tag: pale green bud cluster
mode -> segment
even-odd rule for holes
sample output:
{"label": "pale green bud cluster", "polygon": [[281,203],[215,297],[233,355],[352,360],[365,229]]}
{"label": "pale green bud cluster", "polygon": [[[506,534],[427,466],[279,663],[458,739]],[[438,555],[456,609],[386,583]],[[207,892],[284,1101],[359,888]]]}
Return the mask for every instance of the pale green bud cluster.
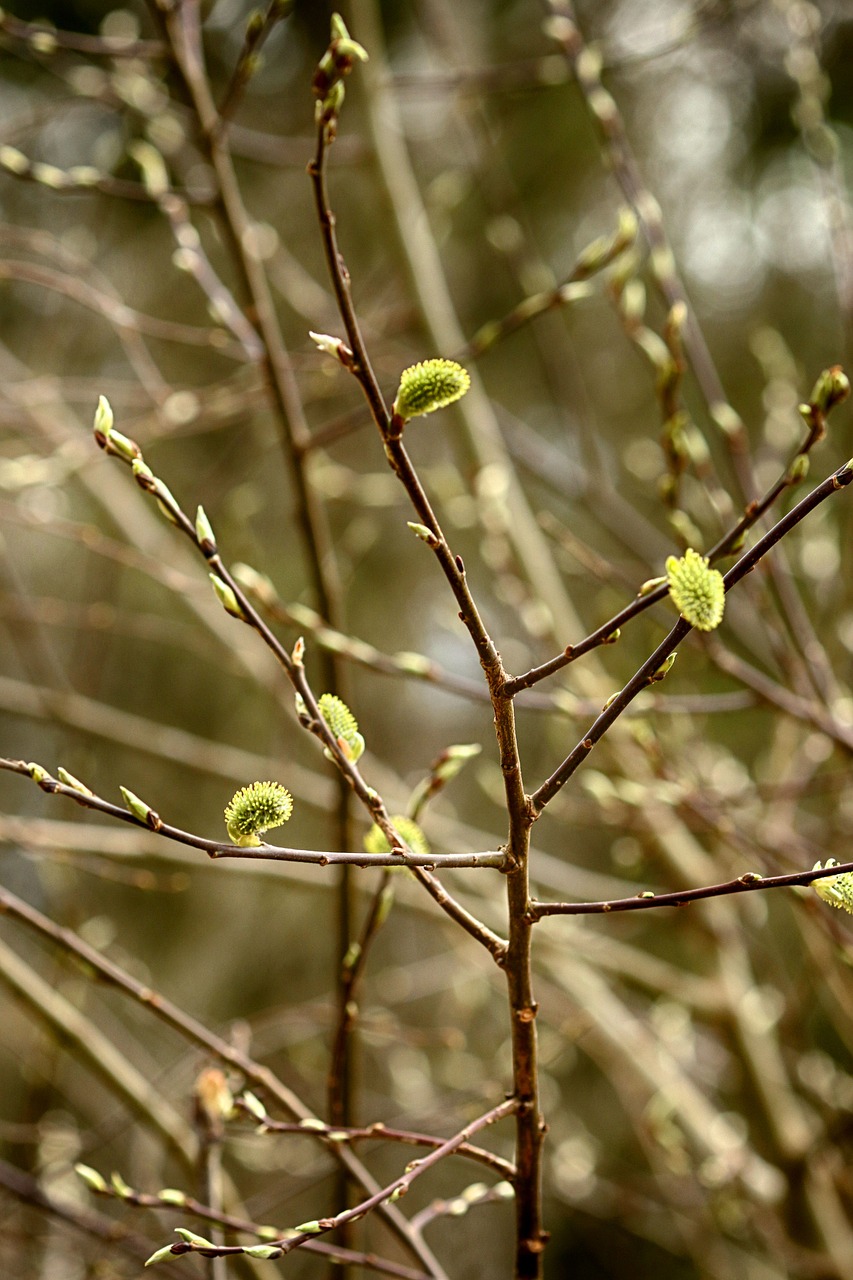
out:
{"label": "pale green bud cluster", "polygon": [[257,781],[238,790],[226,807],[224,815],[229,839],[235,844],[243,846],[256,846],[260,844],[259,835],[286,822],[290,818],[293,807],[293,798],[285,787],[278,783],[269,781]]}
{"label": "pale green bud cluster", "polygon": [[[811,886],[822,900],[837,909],[842,909],[853,915],[853,873],[847,872],[833,877],[827,877],[813,882]],[[839,865],[836,859],[829,858],[823,866],[819,860],[815,865],[812,870],[828,869],[833,866]]]}
{"label": "pale green bud cluster", "polygon": [[689,548],[681,558],[670,556],[666,562],[667,577],[669,593],[678,610],[691,625],[702,631],[710,631],[719,626],[722,620],[725,606],[725,589],[723,577],[720,572],[709,567],[708,559]]}
{"label": "pale green bud cluster", "polygon": [[352,712],[343,700],[330,693],[325,693],[319,699],[318,706],[323,718],[336,740],[338,746],[344,756],[354,764],[361,756],[365,748],[365,740],[358,730],[358,724]]}
{"label": "pale green bud cluster", "polygon": [[394,414],[404,420],[426,415],[449,405],[462,397],[470,389],[470,376],[464,368],[453,360],[438,358],[421,362],[403,371],[393,407]]}

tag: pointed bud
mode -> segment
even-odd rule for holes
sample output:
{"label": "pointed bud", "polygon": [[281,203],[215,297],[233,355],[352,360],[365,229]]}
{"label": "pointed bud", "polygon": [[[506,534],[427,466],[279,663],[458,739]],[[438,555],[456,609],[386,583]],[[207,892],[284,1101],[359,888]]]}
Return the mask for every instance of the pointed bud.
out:
{"label": "pointed bud", "polygon": [[202,551],[209,554],[216,551],[216,540],[212,527],[203,507],[199,505],[197,511],[195,523],[195,529],[197,540]]}
{"label": "pointed bud", "polygon": [[186,1228],[179,1227],[174,1229],[176,1234],[180,1236],[185,1243],[200,1248],[216,1249],[216,1245],[211,1241],[197,1234]]}
{"label": "pointed bud", "polygon": [[132,461],[132,470],[134,477],[139,485],[147,492],[153,492],[155,487],[156,479],[153,472],[140,456]]}
{"label": "pointed bud", "polygon": [[667,582],[667,578],[664,576],[650,579],[644,582],[639,589],[637,593],[638,597],[645,597]]}
{"label": "pointed bud", "polygon": [[98,405],[94,416],[93,429],[96,435],[108,438],[112,430],[114,422],[114,415],[109,401],[104,395],[99,396]]}
{"label": "pointed bud", "polygon": [[674,652],[668,656],[652,677],[650,679],[650,683],[661,681],[668,675],[672,668],[677,657],[677,653]]}
{"label": "pointed bud", "polygon": [[347,367],[352,360],[353,354],[350,348],[340,339],[330,335],[309,331],[309,335],[320,351],[334,358]]}
{"label": "pointed bud", "polygon": [[264,1121],[267,1116],[266,1109],[261,1101],[252,1092],[247,1090],[241,1094],[241,1100],[246,1109],[259,1121]]}
{"label": "pointed bud", "polygon": [[83,795],[93,797],[94,792],[74,776],[60,766],[57,769],[57,776],[62,783]]}
{"label": "pointed bud", "polygon": [[243,1254],[252,1258],[263,1259],[276,1259],[283,1256],[283,1250],[273,1245],[258,1244],[258,1245],[243,1247]]}
{"label": "pointed bud", "polygon": [[96,1170],[82,1163],[74,1164],[74,1170],[77,1174],[92,1191],[98,1193],[106,1193],[108,1190],[108,1184],[101,1174]]}
{"label": "pointed bud", "polygon": [[808,454],[800,453],[796,455],[788,469],[785,478],[787,483],[792,486],[802,482],[808,474],[810,466],[810,460]]}
{"label": "pointed bud", "polygon": [[159,1249],[146,1260],[144,1264],[145,1268],[155,1265],[164,1260],[175,1257],[170,1244]]}
{"label": "pointed bud", "polygon": [[119,1173],[112,1172],[110,1182],[113,1190],[118,1197],[122,1199],[130,1199],[134,1194],[133,1189],[127,1184]]}
{"label": "pointed bud", "polygon": [[304,667],[304,662],[305,644],[304,637],[299,636],[293,647],[291,658],[294,667]]}
{"label": "pointed bud", "polygon": [[143,801],[131,791],[120,785],[120,790],[125,802],[127,809],[138,819],[147,825],[151,825],[152,818],[158,818],[155,812]]}
{"label": "pointed bud", "polygon": [[417,522],[407,522],[408,527],[415,533],[415,535],[433,549],[439,546],[439,540],[435,534],[426,526]]}
{"label": "pointed bud", "polygon": [[209,577],[215,593],[220,602],[229,614],[244,622],[248,621],[232,588],[214,573],[210,573]]}

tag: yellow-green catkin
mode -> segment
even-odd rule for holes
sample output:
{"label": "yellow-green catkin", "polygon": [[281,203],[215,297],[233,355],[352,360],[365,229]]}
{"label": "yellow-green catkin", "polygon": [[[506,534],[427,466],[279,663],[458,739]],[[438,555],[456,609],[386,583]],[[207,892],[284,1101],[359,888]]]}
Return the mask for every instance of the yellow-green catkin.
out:
{"label": "yellow-green catkin", "polygon": [[439,358],[421,362],[403,371],[393,407],[394,414],[405,420],[431,413],[448,405],[461,398],[470,388],[470,376],[464,368],[453,360]]}
{"label": "yellow-green catkin", "polygon": [[269,781],[257,781],[238,790],[226,807],[224,815],[229,838],[235,844],[245,846],[255,846],[261,843],[259,836],[265,832],[282,824],[290,818],[293,806],[292,796],[282,784]]}
{"label": "yellow-green catkin", "polygon": [[707,558],[689,548],[680,559],[671,555],[666,562],[667,578],[669,594],[680,613],[693,626],[702,631],[710,631],[719,626],[723,618],[725,603],[725,588],[722,573],[709,567]]}
{"label": "yellow-green catkin", "polygon": [[[814,881],[811,886],[822,900],[837,909],[842,909],[853,915],[853,873],[847,872],[833,877],[827,877]],[[813,870],[827,869],[838,864],[836,859],[829,858],[823,866],[819,860],[815,865]]]}
{"label": "yellow-green catkin", "polygon": [[358,730],[358,724],[351,710],[343,700],[331,693],[325,693],[318,699],[318,706],[324,720],[335,738],[342,753],[352,762],[356,762],[364,752],[366,742]]}

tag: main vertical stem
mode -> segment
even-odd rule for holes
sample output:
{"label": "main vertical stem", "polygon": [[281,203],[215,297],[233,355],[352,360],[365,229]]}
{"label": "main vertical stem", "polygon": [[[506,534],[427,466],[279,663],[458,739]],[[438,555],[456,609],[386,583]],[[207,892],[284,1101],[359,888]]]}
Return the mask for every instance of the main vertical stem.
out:
{"label": "main vertical stem", "polygon": [[538,1280],[542,1273],[542,1255],[548,1238],[542,1224],[541,1193],[541,1156],[545,1127],[540,1113],[536,1021],[537,1007],[533,993],[531,957],[533,927],[528,918],[529,896],[528,858],[529,850],[529,829],[528,825],[520,835],[521,848],[509,849],[517,865],[508,875],[507,890],[509,926],[509,945],[505,962],[510,1009],[513,1065],[514,1095],[518,1103],[516,1115],[516,1258],[515,1275],[518,1280]]}

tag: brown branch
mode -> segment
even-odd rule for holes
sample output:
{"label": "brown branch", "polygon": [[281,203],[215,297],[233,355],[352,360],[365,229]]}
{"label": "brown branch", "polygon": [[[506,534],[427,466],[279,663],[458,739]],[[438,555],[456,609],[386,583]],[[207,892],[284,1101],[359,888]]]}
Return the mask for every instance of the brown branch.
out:
{"label": "brown branch", "polygon": [[87,794],[54,778],[40,766],[19,760],[0,758],[0,769],[31,778],[46,792],[66,797],[81,806],[153,832],[162,837],[205,852],[213,859],[230,858],[322,865],[345,865],[364,867],[410,867],[414,869],[489,867],[502,870],[506,864],[506,856],[501,850],[470,854],[435,854],[421,855],[399,848],[388,854],[370,854],[363,852],[318,851],[283,847],[265,844],[259,847],[240,847],[229,842],[213,841],[165,823],[155,811],[149,810],[148,822],[127,810],[94,794]]}
{"label": "brown branch", "polygon": [[[610,704],[601,713],[582,739],[562,763],[530,798],[537,815],[558,792],[633,699],[654,679],[665,661],[692,629],[691,624],[681,616],[671,631]],[[727,592],[750,572],[767,552],[820,504],[853,481],[852,465],[847,463],[826,479],[769,530],[723,577]]]}
{"label": "brown branch", "polygon": [[528,914],[531,921],[537,921],[548,916],[561,915],[585,915],[654,909],[660,907],[678,907],[695,901],[775,888],[810,885],[816,880],[853,871],[853,861],[822,869],[771,876],[763,876],[754,872],[746,872],[736,879],[704,887],[661,893],[646,891],[628,898],[582,903],[532,902]]}

